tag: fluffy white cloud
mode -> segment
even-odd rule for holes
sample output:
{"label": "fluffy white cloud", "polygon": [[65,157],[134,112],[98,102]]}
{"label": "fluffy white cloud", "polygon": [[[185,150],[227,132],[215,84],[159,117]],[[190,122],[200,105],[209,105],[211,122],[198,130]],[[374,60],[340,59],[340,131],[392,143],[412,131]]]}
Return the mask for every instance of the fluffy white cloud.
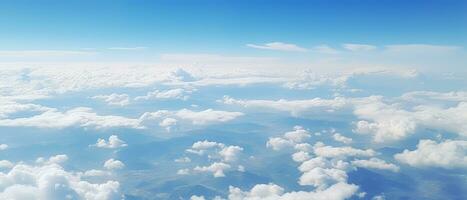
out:
{"label": "fluffy white cloud", "polygon": [[194,195],[190,197],[190,200],[205,200],[204,196],[198,196]]}
{"label": "fluffy white cloud", "polygon": [[243,151],[243,148],[238,146],[228,146],[219,151],[219,154],[225,162],[232,162],[237,160],[238,159],[238,155]]}
{"label": "fluffy white cloud", "polygon": [[[238,161],[243,149],[242,147],[232,145],[228,146],[222,143],[214,142],[205,140],[195,142],[186,152],[202,156],[205,155],[211,160],[216,161],[208,166],[202,167],[198,166],[193,169],[193,171],[202,172],[212,172],[215,177],[221,177],[225,176],[224,171],[234,169],[236,161]],[[175,160],[180,162],[180,161],[184,162],[188,160],[191,161],[188,157],[184,157],[186,158],[180,159]],[[244,171],[244,167],[238,164],[237,168],[240,169],[242,168]],[[178,172],[184,172],[183,170]]]}
{"label": "fluffy white cloud", "polygon": [[0,172],[0,199],[8,199],[23,200],[38,199],[42,200],[51,199],[75,199],[98,200],[118,200],[122,199],[119,189],[120,185],[119,182],[110,180],[102,183],[92,183],[81,179],[79,174],[66,171],[59,165],[55,163],[45,163],[47,164],[36,166],[32,166],[24,164],[18,164],[11,168],[8,172],[4,173]]}
{"label": "fluffy white cloud", "polygon": [[280,111],[289,112],[294,116],[297,116],[303,113],[312,111],[317,112],[333,112],[336,110],[343,108],[348,105],[346,99],[338,97],[333,99],[326,99],[316,98],[304,100],[285,100],[283,99],[275,101],[273,100],[237,100],[227,96],[224,96],[223,103],[230,105],[239,105],[245,107],[260,108],[271,109]]}
{"label": "fluffy white cloud", "polygon": [[273,149],[274,150],[278,151],[289,147],[293,147],[295,143],[289,140],[278,137],[274,137],[276,138],[269,138],[269,139],[266,144],[266,146]]}
{"label": "fluffy white cloud", "polygon": [[195,111],[186,109],[182,109],[177,111],[160,110],[156,112],[147,112],[143,114],[140,118],[141,123],[145,125],[150,125],[154,121],[159,121],[159,126],[166,128],[166,130],[170,130],[170,128],[180,123],[187,122],[192,125],[206,125],[216,123],[220,123],[230,121],[244,115],[240,112],[232,112],[215,110],[211,109],[207,109],[202,111]]}
{"label": "fluffy white cloud", "polygon": [[5,168],[11,168],[15,165],[13,163],[7,160],[0,160],[0,169]]}
{"label": "fluffy white cloud", "polygon": [[279,42],[270,42],[272,43],[267,43],[263,45],[249,44],[245,45],[252,48],[263,49],[271,50],[286,51],[291,51],[304,52],[308,50],[295,44],[291,44]]}
{"label": "fluffy white cloud", "polygon": [[108,148],[113,149],[122,147],[126,147],[127,145],[124,140],[119,139],[117,135],[113,135],[109,136],[108,141],[107,141],[104,139],[98,138],[97,143],[92,146],[95,146],[101,148]]}
{"label": "fluffy white cloud", "polygon": [[345,144],[349,144],[352,143],[352,138],[349,138],[344,136],[339,133],[334,133],[333,135],[333,139],[336,141],[341,142]]}
{"label": "fluffy white cloud", "polygon": [[188,175],[190,173],[190,169],[179,169],[177,172],[178,175]]}
{"label": "fluffy white cloud", "polygon": [[445,108],[434,105],[418,105],[409,110],[402,108],[400,104],[388,104],[382,101],[382,97],[371,97],[364,100],[356,102],[354,113],[357,117],[363,119],[363,120],[357,122],[354,132],[373,135],[376,142],[394,141],[402,139],[414,133],[419,127],[450,131],[463,136],[467,136],[467,124],[463,122],[467,120],[467,102],[461,102],[454,106]]}
{"label": "fluffy white cloud", "polygon": [[109,105],[125,106],[129,104],[130,103],[129,96],[126,94],[119,94],[113,93],[109,95],[97,95],[92,97],[92,99],[96,99],[101,100],[105,102]]}
{"label": "fluffy white cloud", "polygon": [[289,140],[295,143],[299,143],[303,142],[307,139],[310,138],[310,133],[302,127],[300,126],[295,126],[293,131],[287,132],[284,134],[284,138]]}
{"label": "fluffy white cloud", "polygon": [[387,163],[386,161],[376,158],[372,158],[368,160],[355,160],[351,162],[351,164],[357,167],[367,168],[372,169],[389,170],[394,172],[398,172],[400,169],[399,167],[391,163]]}
{"label": "fluffy white cloud", "polygon": [[191,162],[191,159],[188,157],[184,157],[180,158],[173,160],[178,163],[187,163]]}
{"label": "fluffy white cloud", "polygon": [[323,157],[331,158],[348,157],[348,156],[353,157],[371,157],[376,155],[375,151],[371,149],[361,150],[363,149],[358,149],[351,147],[347,146],[343,147],[337,147],[327,146],[321,142],[317,142],[313,147],[313,150],[316,155]]}
{"label": "fluffy white cloud", "polygon": [[457,168],[467,168],[467,141],[461,140],[448,140],[438,143],[432,140],[420,140],[418,144],[416,149],[412,151],[406,149],[401,153],[394,155],[395,159],[400,162],[405,163],[411,166],[418,167],[439,167],[448,169]]}
{"label": "fluffy white cloud", "polygon": [[224,122],[232,120],[243,115],[243,113],[237,112],[220,111],[209,109],[201,111],[198,112],[186,109],[183,109],[176,112],[175,115],[179,118],[184,120],[188,120],[195,124],[201,125],[216,122]]}
{"label": "fluffy white cloud", "polygon": [[118,160],[112,159],[110,159],[106,161],[105,160],[104,167],[105,168],[110,170],[114,170],[121,169],[125,167],[125,164],[122,162]]}
{"label": "fluffy white cloud", "polygon": [[297,152],[292,155],[292,159],[296,162],[303,162],[310,159],[310,156],[308,152],[300,151]]}
{"label": "fluffy white cloud", "polygon": [[271,138],[267,141],[266,146],[273,149],[274,150],[278,151],[286,148],[299,146],[303,145],[300,143],[311,137],[309,131],[305,130],[303,127],[299,126],[295,126],[293,131],[291,131],[284,133],[283,137],[277,137]]}
{"label": "fluffy white cloud", "polygon": [[178,89],[173,89],[162,91],[157,90],[150,92],[148,92],[145,96],[141,96],[135,97],[135,100],[148,100],[167,99],[176,99],[187,100],[192,92],[191,90],[187,90],[182,88],[176,88]]}
{"label": "fluffy white cloud", "polygon": [[52,128],[63,128],[73,126],[89,127],[100,128],[121,127],[138,128],[142,128],[139,124],[139,119],[133,119],[120,116],[106,115],[99,115],[93,112],[91,108],[82,107],[78,107],[64,112],[57,111],[56,109],[52,109],[47,111],[40,114],[29,117],[9,119],[0,119],[0,126],[25,126],[29,127]]}
{"label": "fluffy white cloud", "polygon": [[208,166],[204,166],[200,167],[201,166],[197,166],[192,170],[200,172],[209,172],[213,173],[213,176],[217,178],[220,177],[225,177],[224,171],[227,170],[228,170],[232,167],[230,165],[225,163],[219,162],[215,162]]}
{"label": "fluffy white cloud", "polygon": [[61,164],[65,162],[69,159],[67,155],[63,154],[59,154],[59,155],[52,156],[47,159],[40,157],[36,159],[36,163],[45,164]]}
{"label": "fluffy white cloud", "polygon": [[296,191],[284,193],[284,189],[281,187],[274,184],[260,184],[256,185],[249,191],[242,191],[241,189],[234,187],[229,187],[229,194],[228,199],[231,200],[288,200],[292,199],[297,200],[343,200],[353,196],[358,189],[358,186],[352,184],[342,183],[338,183],[324,190],[310,191]]}
{"label": "fluffy white cloud", "polygon": [[7,149],[9,146],[6,144],[0,144],[0,151],[3,150]]}

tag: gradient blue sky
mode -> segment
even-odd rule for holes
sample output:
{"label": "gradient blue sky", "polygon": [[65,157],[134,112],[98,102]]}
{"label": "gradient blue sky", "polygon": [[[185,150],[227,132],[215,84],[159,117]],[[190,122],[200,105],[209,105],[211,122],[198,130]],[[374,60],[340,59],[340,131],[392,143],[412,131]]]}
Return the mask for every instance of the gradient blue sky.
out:
{"label": "gradient blue sky", "polygon": [[135,200],[172,199],[287,200],[291,199],[362,200],[467,199],[467,8],[467,1],[369,0],[316,1],[204,0],[168,1],[116,0],[2,0],[0,4],[0,199],[29,200]]}
{"label": "gradient blue sky", "polygon": [[379,45],[394,44],[436,44],[462,46],[466,46],[467,24],[467,1],[364,1],[261,1],[257,0],[237,1],[176,1],[106,0],[56,1],[7,0],[0,3],[0,41],[2,50],[58,49],[63,50],[86,48],[130,47],[143,46],[148,47],[155,52],[182,52],[251,53],[259,53],[244,46],[248,43],[264,43],[274,41],[284,41],[305,46],[323,44],[358,43]]}

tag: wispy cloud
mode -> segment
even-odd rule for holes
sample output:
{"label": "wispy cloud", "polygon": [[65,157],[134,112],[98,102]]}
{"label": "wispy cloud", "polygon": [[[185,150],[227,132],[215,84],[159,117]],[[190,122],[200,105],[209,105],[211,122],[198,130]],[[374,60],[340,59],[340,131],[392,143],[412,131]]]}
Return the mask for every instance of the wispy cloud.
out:
{"label": "wispy cloud", "polygon": [[279,42],[270,42],[272,43],[267,43],[262,45],[252,44],[247,44],[246,46],[253,48],[270,50],[285,51],[289,51],[304,52],[308,50],[295,44],[291,44]]}
{"label": "wispy cloud", "polygon": [[342,47],[350,51],[371,51],[377,49],[377,47],[373,45],[363,44],[345,43],[347,44],[342,44]]}
{"label": "wispy cloud", "polygon": [[312,51],[319,53],[330,54],[338,54],[339,52],[339,50],[333,48],[328,45],[320,45],[313,47]]}

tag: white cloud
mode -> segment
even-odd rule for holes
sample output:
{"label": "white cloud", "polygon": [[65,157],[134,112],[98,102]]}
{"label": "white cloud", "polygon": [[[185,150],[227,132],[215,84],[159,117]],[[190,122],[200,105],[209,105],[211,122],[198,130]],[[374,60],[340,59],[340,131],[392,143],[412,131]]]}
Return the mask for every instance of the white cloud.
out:
{"label": "white cloud", "polygon": [[359,44],[345,43],[347,44],[343,44],[342,47],[348,50],[353,51],[371,51],[377,49],[377,47],[372,45],[364,44]]}
{"label": "white cloud", "polygon": [[238,146],[228,146],[219,151],[219,155],[222,157],[225,162],[232,162],[237,160],[239,155],[243,150],[243,148]]}
{"label": "white cloud", "polygon": [[339,133],[334,133],[333,135],[333,139],[336,141],[341,142],[345,144],[349,144],[352,143],[352,138],[349,138],[344,136]]}
{"label": "white cloud", "polygon": [[300,151],[297,152],[292,155],[292,159],[296,162],[303,162],[309,160],[311,158],[308,152]]}
{"label": "white cloud", "polygon": [[285,193],[283,188],[274,184],[260,184],[256,185],[249,191],[242,191],[241,189],[234,187],[229,187],[229,193],[228,200],[259,200],[263,199],[272,200],[288,200],[292,199],[297,200],[343,200],[353,196],[358,189],[358,186],[352,184],[342,183],[338,183],[324,190],[312,191],[294,191]]}
{"label": "white cloud", "polygon": [[453,132],[463,136],[467,135],[467,124],[463,122],[467,119],[467,102],[461,102],[454,106],[446,108],[436,105],[431,104],[425,105],[416,105],[410,110],[402,108],[400,103],[388,104],[382,101],[382,97],[370,97],[365,100],[355,103],[354,115],[363,120],[357,122],[354,132],[365,134],[372,134],[376,142],[396,141],[404,138],[414,133],[419,128],[428,128]]}
{"label": "white cloud", "polygon": [[101,170],[91,169],[92,170],[88,170],[81,174],[81,176],[88,177],[101,177],[110,176],[111,174],[110,172]]}
{"label": "white cloud", "polygon": [[313,146],[313,150],[316,155],[329,158],[333,158],[346,157],[348,156],[353,157],[371,157],[376,155],[377,153],[373,150],[372,149],[368,149],[364,150],[346,146],[347,147],[339,147],[325,146],[322,142],[318,142]]}
{"label": "white cloud", "polygon": [[405,163],[411,166],[418,167],[437,167],[449,169],[456,168],[467,168],[467,141],[461,140],[448,140],[438,143],[432,140],[420,140],[418,144],[416,149],[412,151],[406,149],[401,153],[394,155],[394,158],[400,162]]}
{"label": "white cloud", "polygon": [[135,100],[150,100],[155,99],[153,100],[162,99],[176,99],[187,100],[192,92],[191,90],[181,89],[183,88],[176,88],[178,89],[173,89],[162,91],[157,90],[150,92],[148,92],[145,96],[141,96],[135,97]]}
{"label": "white cloud", "polygon": [[45,158],[41,157],[40,157],[36,159],[36,163],[43,164],[61,164],[65,162],[69,159],[67,155],[63,154],[59,154],[59,155],[52,156],[46,160]]}
{"label": "white cloud", "polygon": [[108,148],[113,149],[122,147],[126,147],[127,145],[124,140],[119,139],[117,135],[113,135],[109,136],[108,141],[107,141],[104,139],[98,138],[97,143],[92,146],[95,146],[101,148]]}
{"label": "white cloud", "polygon": [[310,138],[310,133],[302,127],[300,126],[295,126],[293,131],[287,132],[284,134],[284,138],[289,140],[295,143],[299,143],[303,142],[307,139]]}
{"label": "white cloud", "polygon": [[[212,172],[215,177],[221,177],[225,176],[224,171],[234,169],[235,165],[234,164],[238,161],[240,156],[243,151],[242,147],[232,145],[228,146],[222,143],[214,142],[206,140],[195,142],[186,152],[194,154],[201,156],[207,156],[209,160],[215,162],[207,166],[202,167],[198,166],[193,169],[193,171],[204,172]],[[182,159],[178,159],[175,161],[181,161],[192,160],[186,157]],[[237,169],[244,168],[244,167],[238,164]]]}
{"label": "white cloud", "polygon": [[276,151],[292,147],[299,148],[303,149],[301,142],[302,142],[311,137],[309,131],[305,130],[303,127],[299,126],[295,126],[292,131],[291,131],[284,133],[283,137],[279,137],[269,138],[269,139],[266,144],[267,147],[271,148]]}
{"label": "white cloud", "polygon": [[109,95],[101,95],[93,96],[92,99],[95,99],[102,100],[108,104],[109,105],[125,106],[129,104],[130,103],[129,96],[126,94],[119,94],[113,93]]}
{"label": "white cloud", "polygon": [[121,169],[125,167],[125,164],[122,162],[118,160],[112,159],[108,159],[110,160],[105,161],[104,166],[104,168],[111,170],[116,170]]}
{"label": "white cloud", "polygon": [[204,196],[198,196],[194,195],[190,197],[190,200],[205,200]]}
{"label": "white cloud", "polygon": [[13,163],[7,160],[0,160],[0,169],[5,168],[11,168],[15,165]]}
{"label": "white cloud", "polygon": [[248,108],[264,108],[277,110],[279,111],[290,112],[293,116],[297,116],[304,113],[313,111],[318,112],[320,111],[325,112],[333,112],[338,109],[348,106],[348,102],[343,98],[338,97],[333,99],[325,99],[317,98],[302,100],[289,100],[281,99],[276,101],[272,100],[237,100],[227,96],[224,96],[222,102],[228,105],[239,105]]}
{"label": "white cloud", "polygon": [[200,125],[212,123],[217,122],[225,122],[230,121],[234,119],[243,115],[243,113],[239,112],[218,111],[216,110],[210,109],[204,110],[199,112],[186,109],[182,109],[182,110],[177,111],[174,115],[181,119],[190,121],[194,124],[196,125]]}
{"label": "white cloud", "polygon": [[29,117],[22,118],[6,119],[0,119],[0,126],[24,126],[29,127],[52,128],[63,128],[73,126],[90,127],[99,128],[122,127],[137,128],[141,128],[139,119],[134,119],[118,116],[108,115],[104,116],[98,115],[93,112],[91,108],[82,107],[78,107],[64,112],[60,112],[55,109],[49,110],[40,114]]}
{"label": "white cloud", "polygon": [[304,52],[308,50],[306,49],[298,46],[294,44],[291,44],[279,42],[270,42],[272,43],[267,43],[263,45],[249,44],[245,45],[252,48],[271,50],[286,51],[291,51]]}
{"label": "white cloud", "polygon": [[326,54],[338,54],[339,52],[338,50],[331,47],[327,45],[319,45],[314,47],[313,46],[312,51],[319,53]]}
{"label": "white cloud", "polygon": [[0,151],[3,150],[7,149],[9,146],[6,144],[0,144]]}
{"label": "white cloud", "polygon": [[31,199],[75,199],[98,200],[117,200],[122,198],[119,189],[120,185],[119,182],[110,180],[102,183],[91,183],[81,179],[79,173],[74,173],[66,171],[60,165],[53,163],[49,163],[41,166],[32,166],[24,164],[18,164],[11,168],[12,169],[5,173],[0,172],[0,199],[30,200]]}
{"label": "white cloud", "polygon": [[219,162],[215,162],[208,166],[204,166],[200,167],[201,166],[197,166],[192,170],[200,172],[212,172],[214,177],[218,178],[219,177],[225,177],[224,171],[227,170],[228,170],[232,167],[230,165],[225,163]]}
{"label": "white cloud", "polygon": [[188,175],[190,173],[190,169],[179,169],[177,172],[178,175]]}
{"label": "white cloud", "polygon": [[180,158],[173,160],[178,163],[187,163],[191,162],[191,159],[188,157],[184,157]]}
{"label": "white cloud", "polygon": [[269,139],[266,144],[266,146],[273,149],[274,150],[278,151],[289,147],[293,147],[294,146],[294,142],[289,140],[278,137],[274,137],[276,138],[269,138]]}
{"label": "white cloud", "polygon": [[357,167],[367,168],[372,169],[389,170],[394,172],[398,172],[400,168],[397,166],[391,163],[387,163],[386,161],[376,158],[372,158],[368,160],[355,160],[351,162],[351,164]]}

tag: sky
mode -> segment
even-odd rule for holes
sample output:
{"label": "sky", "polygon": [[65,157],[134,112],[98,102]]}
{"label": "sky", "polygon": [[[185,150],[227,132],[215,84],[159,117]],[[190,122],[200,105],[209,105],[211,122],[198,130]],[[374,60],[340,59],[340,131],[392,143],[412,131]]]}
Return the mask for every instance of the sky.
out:
{"label": "sky", "polygon": [[189,0],[185,1],[101,0],[62,1],[56,0],[8,0],[0,2],[0,200],[157,200],[161,199],[214,200],[302,200],[467,199],[467,86],[467,1],[383,1],[349,0],[337,1]]}

